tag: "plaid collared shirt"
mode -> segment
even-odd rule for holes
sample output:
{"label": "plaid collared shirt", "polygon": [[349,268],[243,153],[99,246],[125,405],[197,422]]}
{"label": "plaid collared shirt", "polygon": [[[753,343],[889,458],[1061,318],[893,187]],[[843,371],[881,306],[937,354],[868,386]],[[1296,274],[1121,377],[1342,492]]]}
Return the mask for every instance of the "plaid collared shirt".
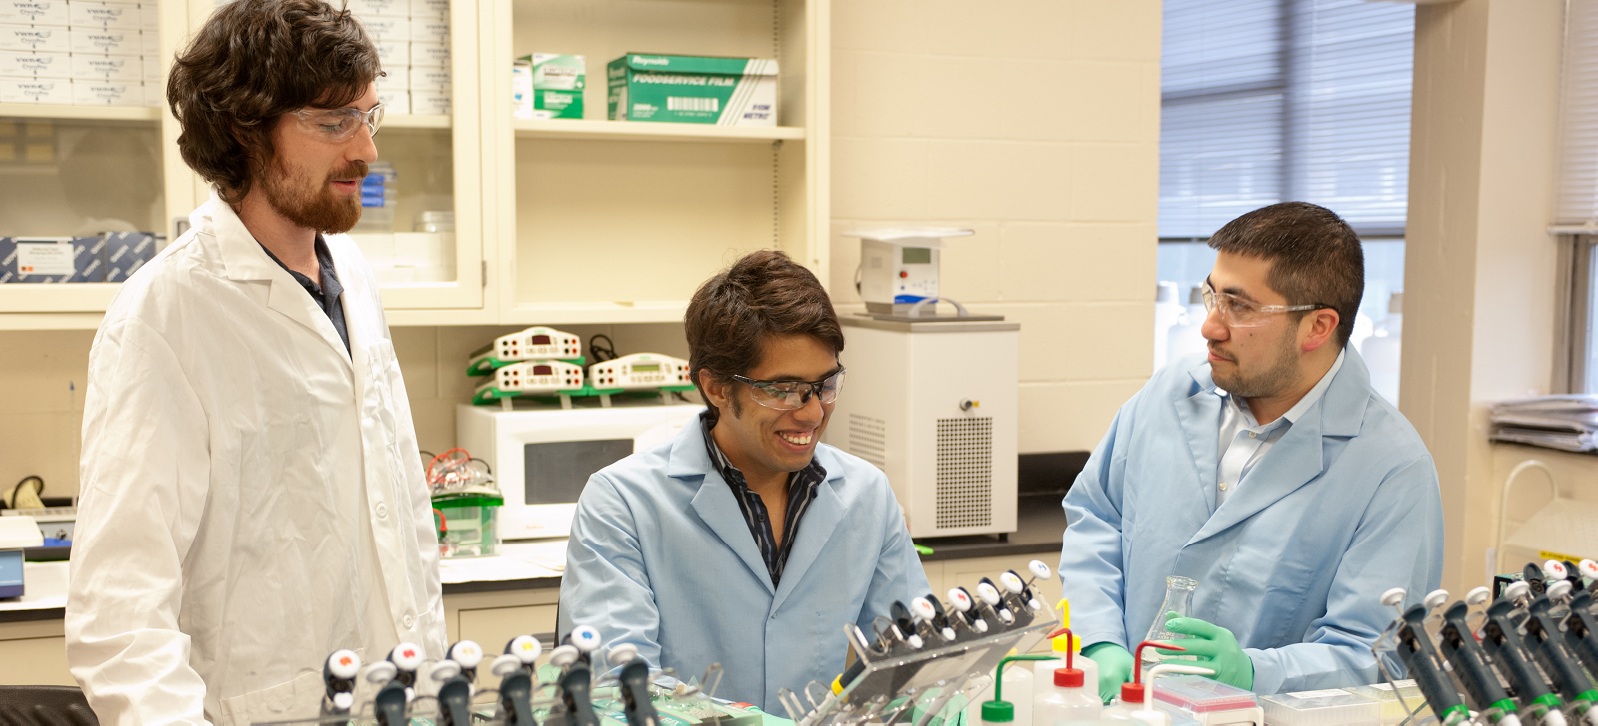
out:
{"label": "plaid collared shirt", "polygon": [[773,585],[778,585],[805,512],[816,496],[819,484],[825,480],[826,470],[813,458],[805,468],[790,474],[787,485],[787,509],[784,524],[784,539],[780,547],[776,545],[774,531],[770,523],[767,509],[761,497],[750,489],[743,475],[717,446],[711,434],[711,427],[706,414],[701,414],[701,427],[706,446],[714,466],[730,487],[753,537],[760,549]]}

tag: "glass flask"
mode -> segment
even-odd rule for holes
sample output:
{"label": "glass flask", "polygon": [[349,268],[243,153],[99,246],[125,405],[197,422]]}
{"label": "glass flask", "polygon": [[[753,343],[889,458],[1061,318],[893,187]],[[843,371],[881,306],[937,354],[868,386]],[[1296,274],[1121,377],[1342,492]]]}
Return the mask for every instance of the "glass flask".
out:
{"label": "glass flask", "polygon": [[[1185,635],[1171,632],[1165,628],[1168,614],[1175,613],[1176,616],[1186,617],[1190,615],[1193,595],[1198,585],[1197,581],[1188,577],[1172,575],[1166,578],[1167,588],[1164,601],[1148,631],[1144,640],[1171,642],[1190,637]],[[1143,665],[1146,667],[1151,664],[1167,660],[1192,660],[1193,656],[1163,655],[1153,647],[1143,649]]]}

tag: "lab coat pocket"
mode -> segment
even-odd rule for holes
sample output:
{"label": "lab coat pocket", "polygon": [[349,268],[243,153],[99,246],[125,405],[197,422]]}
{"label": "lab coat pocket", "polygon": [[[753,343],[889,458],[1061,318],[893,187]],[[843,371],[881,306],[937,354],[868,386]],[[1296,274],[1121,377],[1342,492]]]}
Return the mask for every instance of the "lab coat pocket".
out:
{"label": "lab coat pocket", "polygon": [[215,720],[220,726],[231,724],[246,726],[252,723],[296,719],[313,719],[318,715],[321,695],[324,690],[322,675],[319,670],[312,670],[285,682],[222,700],[220,706],[221,712]]}

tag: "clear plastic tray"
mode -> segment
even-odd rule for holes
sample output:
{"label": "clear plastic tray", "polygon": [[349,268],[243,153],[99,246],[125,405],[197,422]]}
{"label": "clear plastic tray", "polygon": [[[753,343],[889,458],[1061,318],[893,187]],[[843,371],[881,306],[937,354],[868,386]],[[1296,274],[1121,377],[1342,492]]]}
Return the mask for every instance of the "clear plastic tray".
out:
{"label": "clear plastic tray", "polygon": [[1267,722],[1273,726],[1320,726],[1361,725],[1379,723],[1383,705],[1377,700],[1342,689],[1331,689],[1270,695],[1260,697]]}
{"label": "clear plastic tray", "polygon": [[1258,705],[1255,694],[1202,676],[1194,675],[1163,676],[1156,680],[1153,689],[1153,699],[1196,713],[1252,708]]}

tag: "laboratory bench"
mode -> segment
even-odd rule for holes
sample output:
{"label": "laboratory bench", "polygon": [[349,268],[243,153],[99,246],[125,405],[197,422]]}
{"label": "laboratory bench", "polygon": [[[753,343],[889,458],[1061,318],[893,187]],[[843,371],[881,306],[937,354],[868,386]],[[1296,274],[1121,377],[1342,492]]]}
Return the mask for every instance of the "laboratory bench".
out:
{"label": "laboratory bench", "polygon": [[[565,561],[565,540],[506,543],[496,557],[451,559],[441,563],[446,625],[450,642],[466,637],[484,644],[501,643],[518,634],[533,633],[548,641],[555,629],[561,571]],[[28,594],[16,600],[0,600],[0,684],[26,683],[75,685],[66,667],[63,621],[67,587],[67,561],[25,563]],[[1058,563],[1064,518],[1058,498],[1023,501],[1018,516],[1018,530],[1005,537],[975,536],[927,540],[933,552],[921,558],[934,592],[940,594],[957,585],[972,587],[982,577],[994,577],[1008,568],[1024,573],[1027,561],[1039,558],[1054,568]],[[1041,588],[1047,603],[1059,601],[1059,582],[1055,578]]]}

